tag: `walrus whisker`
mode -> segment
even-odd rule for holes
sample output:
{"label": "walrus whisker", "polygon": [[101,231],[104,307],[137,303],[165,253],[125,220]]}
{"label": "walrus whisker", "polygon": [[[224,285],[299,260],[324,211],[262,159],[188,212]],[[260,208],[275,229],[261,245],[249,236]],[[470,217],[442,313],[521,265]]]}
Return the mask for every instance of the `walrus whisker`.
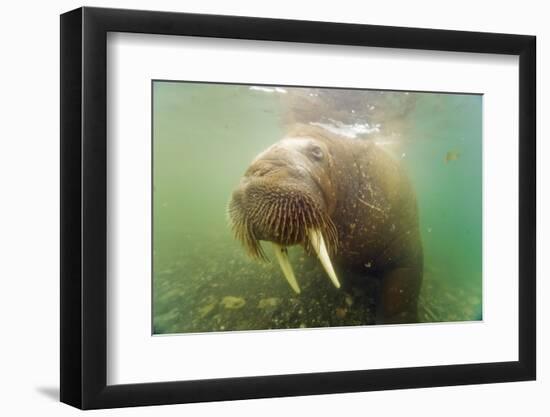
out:
{"label": "walrus whisker", "polygon": [[269,230],[272,226],[275,220],[275,217],[274,212],[277,208],[275,204],[270,204],[264,217],[262,220],[262,227],[263,227],[267,230]]}
{"label": "walrus whisker", "polygon": [[284,199],[282,206],[282,211],[287,215],[285,215],[281,225],[280,236],[281,240],[286,243],[287,239],[287,234],[286,236],[287,231],[287,227],[288,227],[290,222],[288,218],[288,212],[289,214],[288,207],[288,199]]}
{"label": "walrus whisker", "polygon": [[266,212],[272,208],[272,204],[271,204],[267,201],[263,203],[262,203],[260,207],[257,211],[254,217],[254,219],[258,221],[258,222],[264,230],[268,230],[269,226],[268,224],[268,220],[270,219],[266,214]]}
{"label": "walrus whisker", "polygon": [[306,214],[304,209],[303,206],[300,210],[302,215],[303,222],[304,222],[303,224],[304,230],[307,226]]}
{"label": "walrus whisker", "polygon": [[323,216],[324,227],[323,229],[324,233],[323,233],[326,237],[328,246],[329,254],[334,255],[337,253],[338,245],[338,240],[337,231],[335,226],[330,217]]}
{"label": "walrus whisker", "polygon": [[263,212],[264,212],[264,208],[270,203],[267,201],[262,201],[259,205],[255,205],[248,216],[252,219],[262,218],[260,217]]}
{"label": "walrus whisker", "polygon": [[265,254],[261,246],[252,229],[245,219],[238,227],[236,231],[237,238],[242,242],[250,256],[265,262],[268,262],[268,259]]}
{"label": "walrus whisker", "polygon": [[294,230],[295,221],[294,210],[294,201],[290,200],[288,204],[289,219],[290,219],[289,223],[288,232],[288,239],[289,241],[292,237]]}
{"label": "walrus whisker", "polygon": [[300,236],[300,231],[303,230],[304,226],[301,222],[301,220],[299,216],[300,212],[300,208],[298,204],[295,204],[295,217],[297,222],[297,226],[295,230],[294,239],[297,242]]}
{"label": "walrus whisker", "polygon": [[306,226],[311,227],[315,226],[312,218],[311,212],[310,210],[306,208],[305,212],[307,217]]}
{"label": "walrus whisker", "polygon": [[278,204],[274,204],[273,207],[273,212],[269,215],[271,216],[268,227],[271,230],[275,230],[277,226],[277,222],[280,218],[279,212],[280,208]]}

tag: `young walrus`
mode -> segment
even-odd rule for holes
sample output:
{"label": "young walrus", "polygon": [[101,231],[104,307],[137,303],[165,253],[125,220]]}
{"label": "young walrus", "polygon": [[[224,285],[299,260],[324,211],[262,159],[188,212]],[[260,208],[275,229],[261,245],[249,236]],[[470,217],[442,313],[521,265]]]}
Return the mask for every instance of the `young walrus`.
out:
{"label": "young walrus", "polygon": [[370,141],[341,137],[319,127],[305,125],[295,127],[282,139],[258,155],[247,169],[229,203],[229,215],[236,238],[240,241],[253,258],[265,259],[260,240],[271,242],[285,278],[296,293],[300,293],[300,288],[289,261],[287,247],[301,244],[309,254],[315,252],[336,289],[352,281],[379,278],[380,284],[377,318],[378,323],[409,323],[417,321],[417,302],[423,275],[423,256],[415,194],[403,169],[396,160]]}

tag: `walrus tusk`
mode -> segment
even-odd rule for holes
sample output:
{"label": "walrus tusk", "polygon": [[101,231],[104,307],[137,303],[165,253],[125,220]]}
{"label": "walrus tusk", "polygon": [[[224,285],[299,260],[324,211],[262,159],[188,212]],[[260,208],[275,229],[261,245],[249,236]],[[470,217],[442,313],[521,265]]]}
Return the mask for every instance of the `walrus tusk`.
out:
{"label": "walrus tusk", "polygon": [[278,244],[273,242],[273,245],[277,259],[285,277],[292,289],[298,294],[300,293],[300,289],[289,261],[287,248]]}
{"label": "walrus tusk", "polygon": [[326,246],[322,233],[319,230],[311,229],[309,231],[309,238],[314,249],[320,261],[332,282],[336,288],[340,288],[340,284],[332,265]]}

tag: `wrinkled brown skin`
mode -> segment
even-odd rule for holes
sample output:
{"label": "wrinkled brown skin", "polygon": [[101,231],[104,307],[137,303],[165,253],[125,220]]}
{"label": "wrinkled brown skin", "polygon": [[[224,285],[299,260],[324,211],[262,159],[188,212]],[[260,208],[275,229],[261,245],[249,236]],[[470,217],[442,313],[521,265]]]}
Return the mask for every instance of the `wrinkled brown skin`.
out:
{"label": "wrinkled brown skin", "polygon": [[[297,160],[291,152],[286,152],[283,146],[275,146],[260,155],[249,168],[241,186],[234,195],[244,193],[243,189],[255,180],[255,173],[262,172],[261,181],[272,181],[273,185],[290,180],[294,185],[297,181],[303,189],[316,197],[337,228],[338,248],[332,259],[344,288],[354,285],[361,285],[361,280],[378,278],[380,282],[377,317],[377,323],[412,323],[418,321],[417,305],[423,274],[423,252],[419,229],[416,197],[406,173],[396,160],[371,141],[340,137],[321,128],[310,126],[298,126],[288,133],[287,138],[308,138],[323,149],[324,156],[322,161],[313,161],[307,165],[307,176],[291,168]],[[281,171],[272,177],[266,174],[275,160],[278,166],[288,164],[289,169]],[[262,240],[278,240],[274,237],[260,236]]]}

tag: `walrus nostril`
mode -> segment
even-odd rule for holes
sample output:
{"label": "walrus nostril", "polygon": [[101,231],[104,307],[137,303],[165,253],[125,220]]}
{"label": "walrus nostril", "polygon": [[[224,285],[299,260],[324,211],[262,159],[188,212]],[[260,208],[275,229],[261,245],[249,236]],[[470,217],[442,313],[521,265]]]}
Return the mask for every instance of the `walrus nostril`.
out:
{"label": "walrus nostril", "polygon": [[258,177],[263,177],[270,173],[270,171],[272,171],[273,170],[267,167],[264,167],[259,169],[255,172],[254,171],[254,175]]}
{"label": "walrus nostril", "polygon": [[247,175],[249,177],[264,177],[270,175],[276,174],[276,173],[281,171],[282,167],[281,166],[269,165],[264,165],[260,167],[256,167],[248,172]]}

